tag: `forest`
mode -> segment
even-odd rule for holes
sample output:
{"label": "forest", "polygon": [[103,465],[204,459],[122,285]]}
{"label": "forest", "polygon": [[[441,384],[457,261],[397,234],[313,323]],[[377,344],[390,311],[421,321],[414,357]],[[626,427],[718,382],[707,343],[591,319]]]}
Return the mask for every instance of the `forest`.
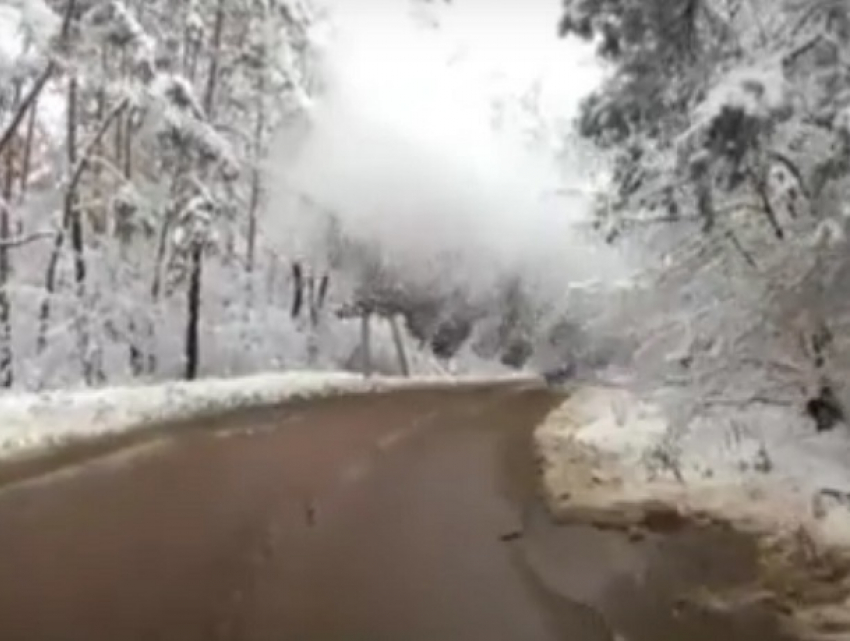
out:
{"label": "forest", "polygon": [[[38,388],[80,384],[91,385],[133,377],[196,377],[200,371],[202,335],[210,346],[238,339],[239,327],[250,325],[248,300],[261,297],[260,284],[276,275],[257,223],[264,187],[260,165],[273,131],[305,108],[312,83],[307,27],[315,18],[304,5],[273,2],[181,2],[179,12],[171,2],[70,2],[10,2],[0,8],[10,38],[0,64],[5,80],[0,101],[3,206],[0,215],[0,385]],[[204,281],[227,282],[225,289],[203,287]],[[209,355],[227,369],[223,356]]]}
{"label": "forest", "polygon": [[[326,90],[318,28],[329,19],[327,10],[300,0],[193,0],[179,5],[163,1],[7,0],[0,6],[0,25],[9,35],[0,51],[0,177],[0,386],[36,389],[130,381],[221,376],[295,368],[356,369],[362,357],[360,315],[393,320],[376,340],[393,348],[404,338],[423,367],[445,368],[450,358],[466,354],[468,369],[491,361],[502,367],[526,367],[536,352],[548,351],[588,372],[614,364],[631,368],[648,388],[668,390],[685,416],[753,405],[806,408],[821,430],[842,418],[850,347],[844,330],[850,319],[842,285],[848,274],[846,243],[850,97],[847,66],[850,18],[842,0],[691,0],[673,3],[663,0],[566,0],[552,33],[593,43],[605,78],[583,101],[572,131],[547,130],[528,94],[498,105],[502,113],[522,113],[532,130],[529,145],[577,148],[601,168],[587,222],[595,236],[639,264],[625,292],[618,284],[591,296],[563,274],[562,296],[542,295],[524,273],[493,274],[486,296],[432,274],[426,278],[388,260],[378,243],[348,234],[333,209],[305,196],[297,203],[322,221],[326,255],[308,260],[280,251],[268,226],[281,205],[269,198],[271,176],[264,166],[279,131],[309,131],[310,114]],[[440,29],[440,3],[409,1],[426,28]],[[412,369],[388,356],[384,370]],[[447,266],[455,259],[449,250],[439,260]]]}

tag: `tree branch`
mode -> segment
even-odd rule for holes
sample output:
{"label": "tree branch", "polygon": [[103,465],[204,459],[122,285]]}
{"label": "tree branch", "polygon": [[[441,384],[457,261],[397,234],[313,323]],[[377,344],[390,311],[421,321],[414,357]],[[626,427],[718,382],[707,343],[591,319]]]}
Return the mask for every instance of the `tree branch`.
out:
{"label": "tree branch", "polygon": [[[52,77],[58,66],[54,58],[51,58],[21,103],[12,120],[0,136],[0,156],[11,141],[18,130],[23,120],[43,90],[48,80]],[[60,33],[60,41],[64,44],[68,39],[76,5],[76,0],[68,0]]]}
{"label": "tree branch", "polygon": [[0,240],[0,247],[5,248],[16,248],[41,240],[52,239],[57,236],[57,232],[51,231],[41,231],[12,238],[4,239]]}
{"label": "tree branch", "polygon": [[9,124],[0,136],[0,155],[3,153],[17,132],[24,118],[38,98],[50,77],[52,76],[56,66],[54,62],[50,61],[42,72],[29,91],[18,108]]}
{"label": "tree branch", "polygon": [[87,143],[79,160],[75,166],[68,187],[68,193],[73,193],[80,181],[84,171],[89,164],[93,153],[99,143],[111,125],[129,105],[129,98],[124,97],[115,107],[103,120],[99,128]]}

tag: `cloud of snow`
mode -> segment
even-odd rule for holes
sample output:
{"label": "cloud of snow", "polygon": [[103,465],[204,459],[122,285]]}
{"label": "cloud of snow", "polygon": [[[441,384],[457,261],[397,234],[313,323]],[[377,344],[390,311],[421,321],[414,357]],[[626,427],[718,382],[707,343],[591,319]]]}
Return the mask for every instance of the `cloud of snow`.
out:
{"label": "cloud of snow", "polygon": [[[326,91],[312,111],[310,128],[297,155],[291,155],[291,137],[282,136],[271,170],[280,174],[273,202],[284,202],[293,192],[304,192],[340,214],[347,229],[380,242],[389,256],[415,269],[420,265],[433,269],[435,253],[455,250],[463,256],[463,271],[445,275],[484,288],[496,270],[524,270],[553,294],[561,290],[567,280],[605,277],[622,271],[616,257],[579,232],[575,221],[584,219],[590,203],[581,193],[589,175],[576,161],[552,159],[555,151],[570,159],[570,149],[553,149],[549,142],[562,140],[580,100],[600,81],[601,72],[585,45],[556,38],[558,3],[550,0],[513,0],[509,2],[414,3],[395,0],[329,1],[334,32],[318,36],[325,45]],[[281,238],[304,240],[315,212],[284,216],[285,207],[271,207]],[[539,125],[551,135],[534,146],[523,134]],[[520,108],[523,96],[537,96],[531,116]],[[509,111],[500,130],[493,125],[500,106]]]}

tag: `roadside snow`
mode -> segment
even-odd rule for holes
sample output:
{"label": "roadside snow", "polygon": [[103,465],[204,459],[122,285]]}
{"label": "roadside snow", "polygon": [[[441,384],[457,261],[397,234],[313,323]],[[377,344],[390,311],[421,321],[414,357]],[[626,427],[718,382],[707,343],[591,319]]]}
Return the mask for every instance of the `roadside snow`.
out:
{"label": "roadside snow", "polygon": [[[763,407],[756,410],[735,410],[734,420],[704,419],[679,429],[668,422],[659,405],[622,388],[590,386],[579,389],[538,427],[537,445],[545,463],[544,475],[554,508],[564,514],[591,501],[601,509],[611,501],[636,503],[659,499],[672,502],[679,511],[715,515],[725,519],[746,521],[755,528],[797,527],[802,523],[817,523],[818,534],[828,542],[845,542],[850,547],[850,511],[843,505],[850,502],[850,436],[841,430],[818,434],[804,417],[781,407]],[[833,511],[823,503],[835,503],[839,514],[847,513],[847,524],[835,530],[840,520],[831,515],[831,528],[822,528],[825,512]],[[584,469],[588,480],[586,486],[579,481]],[[625,518],[641,518],[635,511]],[[823,501],[824,492],[832,499]]]}
{"label": "roadside snow", "polygon": [[118,387],[90,390],[63,390],[40,393],[16,394],[0,397],[0,459],[30,455],[53,446],[149,427],[168,422],[215,414],[234,409],[272,405],[296,399],[324,397],[336,394],[377,392],[416,388],[436,388],[477,385],[508,380],[532,380],[521,375],[492,378],[430,376],[410,378],[375,377],[367,379],[353,373],[292,372],[227,379],[209,379],[193,382],[176,382],[150,386]]}
{"label": "roadside snow", "polygon": [[760,543],[765,585],[756,586],[787,610],[789,623],[797,633],[820,633],[827,629],[848,635],[833,637],[850,640],[850,435],[841,429],[819,435],[802,414],[786,407],[763,406],[750,409],[730,408],[731,419],[716,418],[677,428],[666,419],[660,405],[624,389],[599,385],[579,388],[538,427],[535,441],[548,502],[557,518],[565,522],[578,522],[632,530],[665,528],[684,523],[722,522],[754,535]]}

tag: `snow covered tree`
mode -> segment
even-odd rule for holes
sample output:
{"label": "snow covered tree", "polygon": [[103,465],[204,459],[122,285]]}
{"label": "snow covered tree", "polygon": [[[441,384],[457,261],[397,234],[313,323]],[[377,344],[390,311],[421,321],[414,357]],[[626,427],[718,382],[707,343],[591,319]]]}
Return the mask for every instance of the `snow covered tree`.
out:
{"label": "snow covered tree", "polygon": [[[204,264],[209,258],[217,278],[224,276],[237,292],[252,280],[245,274],[269,268],[268,256],[258,256],[258,213],[264,205],[262,163],[273,133],[308,109],[315,81],[309,30],[317,17],[301,0],[194,0],[177,5],[164,0],[2,0],[0,10],[9,59],[0,60],[0,182],[3,198],[0,213],[0,385],[13,385],[13,362],[24,369],[24,386],[75,382],[76,376],[52,371],[73,355],[81,365],[82,380],[92,385],[125,372],[133,376],[173,375],[173,366],[160,362],[175,355],[173,318],[184,316],[183,371],[190,379],[199,373],[202,359],[201,338],[214,319],[204,320]],[[185,290],[184,304],[174,295]]]}
{"label": "snow covered tree", "polygon": [[700,391],[698,405],[713,401],[814,402],[830,394],[847,403],[847,390],[840,390],[850,354],[843,330],[850,316],[840,285],[847,273],[846,223],[849,91],[845,65],[850,35],[846,4],[836,0],[788,0],[780,2],[725,0],[690,0],[686,2],[569,0],[565,4],[562,32],[596,39],[612,70],[609,79],[583,106],[578,129],[612,157],[612,194],[601,200],[597,225],[610,241],[625,238],[658,260],[650,279],[663,312],[655,315],[647,308],[645,333],[659,340],[648,342],[645,354],[665,354],[663,376],[670,382],[670,362]]}

